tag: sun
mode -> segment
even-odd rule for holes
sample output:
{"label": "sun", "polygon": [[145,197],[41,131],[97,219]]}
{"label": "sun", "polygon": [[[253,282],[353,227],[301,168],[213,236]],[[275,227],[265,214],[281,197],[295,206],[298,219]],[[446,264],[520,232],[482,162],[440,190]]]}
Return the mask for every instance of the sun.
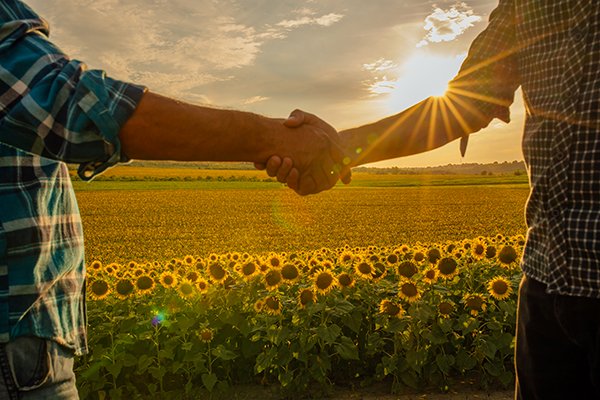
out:
{"label": "sun", "polygon": [[398,71],[398,78],[394,81],[388,82],[387,86],[391,89],[387,97],[386,106],[389,112],[397,112],[413,105],[422,100],[431,96],[435,96],[439,97],[444,95],[449,81],[456,76],[466,55],[454,56],[443,55],[425,51],[417,51],[407,58]]}

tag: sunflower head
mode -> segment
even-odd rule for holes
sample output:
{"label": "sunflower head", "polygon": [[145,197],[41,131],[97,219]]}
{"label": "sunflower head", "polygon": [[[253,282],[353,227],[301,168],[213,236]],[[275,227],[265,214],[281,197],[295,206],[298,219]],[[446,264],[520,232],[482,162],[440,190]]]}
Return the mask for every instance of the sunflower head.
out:
{"label": "sunflower head", "polygon": [[270,269],[264,276],[264,280],[266,289],[271,290],[275,289],[282,283],[283,279],[281,272],[279,269]]}
{"label": "sunflower head", "polygon": [[496,247],[491,245],[486,247],[485,257],[488,259],[493,259],[495,256],[496,258],[497,251]]}
{"label": "sunflower head", "polygon": [[286,263],[282,266],[281,270],[281,274],[283,279],[287,281],[294,281],[298,279],[300,275],[300,273],[298,269],[295,264],[290,263]]}
{"label": "sunflower head", "polygon": [[89,271],[93,273],[96,273],[102,270],[103,268],[103,266],[101,262],[99,261],[93,261],[89,266],[87,269]]}
{"label": "sunflower head", "polygon": [[343,251],[340,256],[339,259],[340,264],[345,265],[351,265],[354,259],[354,255],[352,252],[345,250],[347,251]]}
{"label": "sunflower head", "polygon": [[130,280],[126,278],[121,278],[123,279],[118,280],[116,284],[115,285],[115,294],[118,298],[123,300],[129,297],[133,292],[134,288],[134,284]]}
{"label": "sunflower head", "polygon": [[395,265],[399,262],[399,258],[397,254],[395,253],[389,253],[386,258],[386,262],[391,266]]}
{"label": "sunflower head", "polygon": [[240,272],[244,279],[248,280],[255,276],[258,272],[258,266],[255,262],[251,261],[246,261],[248,262],[243,263],[240,269]]}
{"label": "sunflower head", "polygon": [[279,300],[276,296],[268,296],[264,301],[263,310],[270,314],[280,314],[282,309],[281,304]]}
{"label": "sunflower head", "polygon": [[448,317],[453,313],[455,308],[453,303],[449,301],[441,301],[438,305],[438,310],[439,314],[443,317]]}
{"label": "sunflower head", "polygon": [[477,315],[481,312],[485,311],[487,306],[486,306],[484,297],[479,294],[466,294],[464,300],[465,306],[473,316]]}
{"label": "sunflower head", "polygon": [[186,255],[183,260],[184,263],[188,265],[192,265],[196,262],[195,257],[194,257],[190,255]]}
{"label": "sunflower head", "polygon": [[255,311],[256,312],[258,313],[262,311],[264,307],[264,300],[260,299],[254,303],[253,307]]}
{"label": "sunflower head", "polygon": [[418,270],[416,266],[413,262],[409,261],[404,261],[398,265],[397,268],[397,273],[401,276],[409,279],[418,272]]}
{"label": "sunflower head", "polygon": [[177,282],[177,279],[175,275],[169,271],[165,271],[160,275],[159,280],[160,284],[164,287],[166,288],[170,288],[176,286]]}
{"label": "sunflower head", "polygon": [[423,281],[430,284],[435,283],[437,280],[437,270],[434,268],[429,267],[431,268],[426,269],[423,275]]}
{"label": "sunflower head", "polygon": [[185,278],[192,282],[196,282],[200,277],[200,275],[197,271],[193,270],[189,270],[185,275]]}
{"label": "sunflower head", "polygon": [[349,274],[344,272],[344,273],[339,274],[337,277],[337,281],[341,288],[351,287],[355,285],[354,278]]}
{"label": "sunflower head", "polygon": [[407,300],[409,302],[414,302],[420,298],[420,293],[415,283],[406,281],[408,282],[401,282],[399,288],[398,294],[400,298]]}
{"label": "sunflower head", "polygon": [[273,268],[277,268],[281,267],[282,263],[281,257],[279,255],[272,253],[274,254],[269,255],[267,259],[267,263],[269,267]]}
{"label": "sunflower head", "polygon": [[424,253],[422,251],[418,251],[414,253],[413,258],[415,262],[420,263],[424,261],[426,257]]}
{"label": "sunflower head", "polygon": [[202,278],[199,278],[195,283],[196,288],[197,288],[200,293],[205,293],[208,291],[209,285],[208,281]]}
{"label": "sunflower head", "polygon": [[316,291],[323,294],[327,293],[331,290],[336,286],[336,280],[332,273],[326,270],[320,272],[314,276],[314,284]]}
{"label": "sunflower head", "polygon": [[484,245],[480,242],[475,242],[477,243],[474,243],[471,249],[471,253],[474,258],[478,260],[479,260],[485,257],[485,254],[486,250]]}
{"label": "sunflower head", "polygon": [[138,293],[143,294],[151,292],[154,288],[155,284],[155,282],[153,278],[146,274],[143,274],[135,279],[135,287]]}
{"label": "sunflower head", "polygon": [[518,256],[517,252],[516,252],[515,248],[509,245],[506,245],[498,252],[497,257],[500,262],[505,265],[509,265],[513,263],[517,260]]}
{"label": "sunflower head", "polygon": [[89,283],[89,293],[91,298],[95,300],[101,300],[107,297],[110,292],[110,288],[108,283],[103,279],[95,279]]}
{"label": "sunflower head", "polygon": [[224,282],[228,275],[227,272],[223,266],[220,262],[213,262],[209,264],[208,269],[208,275],[212,281],[216,283],[220,283]]}
{"label": "sunflower head", "polygon": [[182,279],[177,288],[177,291],[180,297],[187,299],[193,296],[195,292],[194,284],[188,280],[184,278],[185,279]]}
{"label": "sunflower head", "polygon": [[445,279],[450,279],[458,274],[458,263],[454,258],[450,257],[445,257],[440,259],[437,265],[438,275]]}
{"label": "sunflower head", "polygon": [[383,300],[380,302],[379,309],[380,313],[383,314],[393,317],[400,317],[404,312],[403,308],[400,305],[388,300]]}
{"label": "sunflower head", "polygon": [[494,298],[498,300],[502,300],[506,299],[510,296],[512,292],[512,288],[509,281],[502,277],[498,276],[489,281],[487,287],[489,294]]}
{"label": "sunflower head", "polygon": [[198,336],[202,342],[203,342],[207,343],[212,341],[214,337],[214,331],[208,328],[204,328],[198,332]]}
{"label": "sunflower head", "polygon": [[435,248],[432,248],[427,251],[427,257],[428,261],[432,264],[434,264],[441,258],[441,254],[439,249]]}
{"label": "sunflower head", "polygon": [[360,261],[355,267],[355,271],[359,277],[366,279],[372,279],[374,274],[374,270],[370,262],[364,261]]}
{"label": "sunflower head", "polygon": [[299,303],[302,308],[306,307],[309,304],[314,303],[315,299],[315,294],[313,290],[306,288],[300,292],[300,293],[298,297]]}

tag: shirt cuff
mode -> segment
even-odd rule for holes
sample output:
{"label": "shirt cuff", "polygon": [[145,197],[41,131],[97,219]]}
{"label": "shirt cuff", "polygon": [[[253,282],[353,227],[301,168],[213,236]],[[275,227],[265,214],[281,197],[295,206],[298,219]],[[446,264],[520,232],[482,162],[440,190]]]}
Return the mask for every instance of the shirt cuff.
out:
{"label": "shirt cuff", "polygon": [[122,152],[118,134],[121,128],[133,113],[146,90],[145,87],[112,79],[106,76],[103,70],[90,70],[83,73],[79,82],[79,98],[78,105],[86,116],[90,119],[98,133],[104,141],[104,158],[79,164],[78,175],[82,180],[88,181],[112,166],[120,162],[130,161]]}

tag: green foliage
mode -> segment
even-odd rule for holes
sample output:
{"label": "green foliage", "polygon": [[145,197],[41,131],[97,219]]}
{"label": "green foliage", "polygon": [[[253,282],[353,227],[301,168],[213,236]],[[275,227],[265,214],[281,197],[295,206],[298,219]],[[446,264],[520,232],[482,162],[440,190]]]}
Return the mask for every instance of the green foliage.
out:
{"label": "green foliage", "polygon": [[[512,360],[515,320],[516,288],[521,274],[516,263],[508,264],[471,251],[478,246],[510,246],[520,254],[522,237],[499,237],[437,244],[442,259],[450,257],[456,261],[457,271],[442,270],[418,253],[426,254],[429,248],[418,245],[412,246],[327,249],[311,252],[256,255],[233,253],[213,255],[206,259],[187,256],[164,264],[158,263],[102,266],[98,261],[89,265],[89,342],[91,351],[76,367],[81,398],[157,398],[195,399],[207,397],[235,385],[250,383],[275,384],[289,397],[303,393],[325,393],[332,383],[346,384],[358,380],[365,385],[377,381],[390,381],[394,390],[403,388],[450,387],[455,380],[474,376],[482,386],[509,386],[513,383]],[[298,279],[267,288],[264,277],[273,260],[296,265],[301,274]],[[343,288],[335,278],[330,287],[319,287],[315,275],[326,272],[336,278],[345,272],[353,278],[352,284]],[[401,275],[397,267],[401,261],[414,259],[419,271],[408,279]],[[227,268],[227,276],[222,280],[211,277],[207,264],[218,261]],[[136,289],[133,294],[116,293],[116,281],[129,278]],[[135,283],[141,276],[153,278],[152,289],[140,290]],[[106,282],[110,288],[109,294],[94,292],[94,282]],[[365,261],[374,268],[371,275],[359,273],[357,266]],[[300,293],[307,290],[313,294],[313,302],[300,303]],[[256,263],[257,271],[245,274],[241,267],[250,262]],[[407,282],[413,283],[417,291],[404,293],[402,286]],[[505,292],[494,289],[493,282],[507,283]],[[191,284],[191,293],[181,289]],[[384,270],[373,267],[379,263]]]}

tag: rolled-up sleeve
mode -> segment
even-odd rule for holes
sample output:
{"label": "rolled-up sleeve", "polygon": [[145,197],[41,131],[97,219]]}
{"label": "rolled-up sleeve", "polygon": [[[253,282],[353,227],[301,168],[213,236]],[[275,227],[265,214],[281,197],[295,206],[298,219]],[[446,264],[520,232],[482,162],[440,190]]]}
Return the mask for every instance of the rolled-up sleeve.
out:
{"label": "rolled-up sleeve", "polygon": [[[473,132],[487,126],[492,119],[498,118],[505,122],[510,122],[509,106],[514,102],[514,94],[520,83],[518,63],[518,54],[520,49],[516,39],[514,0],[500,0],[499,4],[490,16],[488,25],[484,31],[478,35],[471,45],[468,54],[457,75],[448,85],[447,98],[463,110],[462,117],[470,127],[474,127]],[[465,150],[468,135],[464,135],[461,144],[461,152]]]}
{"label": "rolled-up sleeve", "polygon": [[134,111],[146,88],[110,78],[101,70],[88,70],[85,64],[69,58],[47,38],[48,27],[45,21],[33,14],[28,16],[25,9],[24,18],[11,21],[1,21],[0,30],[0,142],[43,157],[65,162],[80,164],[78,172],[81,179],[88,180],[118,162],[128,161],[122,152],[118,134],[122,126]]}

